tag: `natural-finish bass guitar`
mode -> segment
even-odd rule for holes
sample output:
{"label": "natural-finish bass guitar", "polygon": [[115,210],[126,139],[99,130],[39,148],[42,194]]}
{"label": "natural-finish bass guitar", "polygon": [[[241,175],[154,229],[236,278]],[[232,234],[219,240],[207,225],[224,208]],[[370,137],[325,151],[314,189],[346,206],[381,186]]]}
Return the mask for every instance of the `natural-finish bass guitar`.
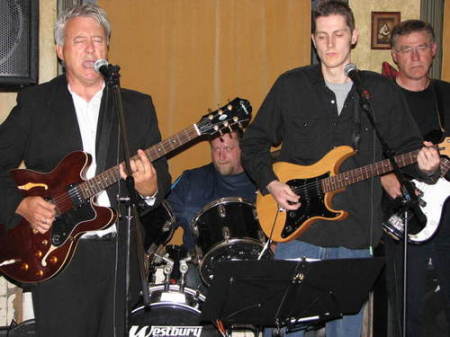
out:
{"label": "natural-finish bass guitar", "polygon": [[[311,224],[318,220],[335,221],[345,219],[349,214],[344,210],[335,210],[332,206],[332,200],[335,194],[344,191],[347,186],[380,175],[387,173],[393,170],[391,163],[388,159],[358,168],[339,173],[339,168],[344,161],[356,153],[350,146],[339,146],[330,151],[317,163],[306,166],[283,162],[278,162],[273,165],[273,169],[279,180],[289,185],[294,192],[300,196],[301,207],[294,211],[282,211],[271,194],[263,195],[258,191],[256,203],[256,210],[260,224],[266,236],[277,242],[286,242],[295,239],[308,229]],[[398,166],[403,167],[416,162],[418,150],[398,155],[394,157]],[[447,140],[438,145],[441,154],[449,155],[450,144]]]}

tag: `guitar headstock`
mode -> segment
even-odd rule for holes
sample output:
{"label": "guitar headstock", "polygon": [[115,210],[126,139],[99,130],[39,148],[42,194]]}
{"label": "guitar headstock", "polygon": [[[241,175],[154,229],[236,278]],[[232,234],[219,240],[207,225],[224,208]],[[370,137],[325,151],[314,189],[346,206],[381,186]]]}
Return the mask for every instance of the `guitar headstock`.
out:
{"label": "guitar headstock", "polygon": [[235,127],[242,128],[250,121],[252,108],[248,100],[240,98],[236,98],[222,107],[203,116],[197,124],[198,129],[202,135],[220,135],[227,132],[231,132]]}
{"label": "guitar headstock", "polygon": [[450,137],[445,137],[443,141],[439,144],[438,143],[438,147],[440,154],[441,155],[448,156],[446,157],[450,158]]}

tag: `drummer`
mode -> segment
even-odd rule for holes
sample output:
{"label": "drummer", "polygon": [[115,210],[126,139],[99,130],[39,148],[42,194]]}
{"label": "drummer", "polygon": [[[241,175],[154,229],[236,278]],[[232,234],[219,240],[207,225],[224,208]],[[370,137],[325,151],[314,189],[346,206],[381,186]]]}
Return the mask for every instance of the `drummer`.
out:
{"label": "drummer", "polygon": [[245,172],[241,164],[241,157],[240,140],[242,136],[242,130],[237,130],[215,138],[210,141],[211,158],[212,162],[204,166],[184,171],[180,177],[176,180],[167,199],[172,207],[176,220],[176,226],[184,228],[183,243],[184,247],[190,252],[195,246],[195,240],[190,225],[192,220],[204,206],[211,202],[224,197],[240,197],[250,202],[255,202],[256,194],[256,187]]}

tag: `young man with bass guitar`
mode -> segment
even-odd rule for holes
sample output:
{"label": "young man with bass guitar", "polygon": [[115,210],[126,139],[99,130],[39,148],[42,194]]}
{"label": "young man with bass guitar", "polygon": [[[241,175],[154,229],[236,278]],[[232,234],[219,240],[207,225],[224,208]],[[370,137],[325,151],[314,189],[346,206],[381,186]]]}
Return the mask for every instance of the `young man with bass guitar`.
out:
{"label": "young man with bass guitar", "polygon": [[[307,171],[311,178],[322,174],[321,159],[328,153],[325,161],[339,163],[343,161],[341,171],[358,168],[384,159],[379,141],[364,111],[360,110],[359,97],[355,85],[343,69],[351,62],[351,50],[357,42],[358,36],[352,11],[345,3],[338,1],[321,2],[313,13],[312,24],[312,40],[320,60],[320,64],[290,70],[279,77],[268,94],[255,118],[246,131],[242,143],[244,167],[257,184],[262,194],[258,197],[274,199],[276,205],[269,220],[264,218],[258,213],[259,221],[268,223],[265,232],[270,238],[271,234],[270,224],[275,222],[277,214],[313,207],[311,202],[320,209],[323,200],[311,201],[300,188],[297,193],[280,177],[285,173],[273,171],[270,153],[271,146],[282,144],[278,160],[299,166],[299,177]],[[323,259],[369,257],[371,253],[370,249],[377,245],[382,235],[381,222],[381,209],[382,191],[379,178],[373,177],[348,186],[342,193],[337,193],[332,201],[334,208],[348,211],[348,217],[340,216],[338,221],[327,221],[320,217],[314,221],[306,220],[308,228],[301,236],[283,235],[284,242],[278,243],[275,254],[277,259],[286,259],[304,257]],[[376,125],[382,136],[396,154],[417,150],[423,145],[420,134],[398,90],[391,81],[373,72],[359,71],[362,86],[368,91]],[[326,337],[359,337],[361,333],[361,312],[326,323]],[[433,147],[423,147],[412,157],[419,162],[412,169],[419,178],[433,175],[439,166],[439,152]],[[325,200],[326,208],[330,208],[330,192],[322,196]],[[358,152],[350,157],[349,148],[341,145],[352,146]],[[294,335],[302,336],[304,332],[300,331]],[[318,184],[317,190],[324,187]],[[284,228],[289,234],[291,229]]]}

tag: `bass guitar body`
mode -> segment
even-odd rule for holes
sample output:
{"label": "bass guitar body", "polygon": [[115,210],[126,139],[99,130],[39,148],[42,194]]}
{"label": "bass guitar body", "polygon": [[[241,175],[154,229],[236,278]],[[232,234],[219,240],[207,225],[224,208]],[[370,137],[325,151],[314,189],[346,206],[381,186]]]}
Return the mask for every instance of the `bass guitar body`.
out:
{"label": "bass guitar body", "polygon": [[354,150],[350,147],[346,146],[340,146],[331,151],[318,162],[312,165],[305,166],[283,162],[278,162],[273,165],[273,169],[279,180],[290,186],[294,192],[300,196],[301,207],[297,210],[293,211],[288,211],[280,210],[277,203],[271,194],[262,195],[259,191],[257,195],[256,208],[260,224],[264,232],[268,237],[277,242],[286,242],[295,239],[308,229],[311,224],[320,219],[325,220],[334,221],[343,219],[349,215],[345,210],[336,210],[332,208],[332,199],[335,194],[345,189],[338,190],[324,194],[321,183],[323,179],[337,174],[341,165],[346,159],[355,154]]}

